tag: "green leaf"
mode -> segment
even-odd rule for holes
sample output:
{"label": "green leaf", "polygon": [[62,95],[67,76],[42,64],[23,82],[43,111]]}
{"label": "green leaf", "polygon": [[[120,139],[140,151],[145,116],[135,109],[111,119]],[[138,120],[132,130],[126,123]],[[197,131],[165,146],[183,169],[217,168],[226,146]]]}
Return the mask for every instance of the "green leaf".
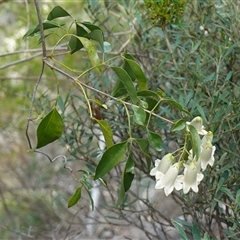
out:
{"label": "green leaf", "polygon": [[146,113],[142,107],[136,107],[132,106],[133,112],[134,110],[133,120],[138,124],[142,126],[146,125],[145,124],[146,117]]}
{"label": "green leaf", "polygon": [[160,151],[162,150],[161,144],[162,146],[162,140],[161,136],[153,132],[149,131],[148,132],[148,138],[150,146],[152,146],[155,150]]}
{"label": "green leaf", "polygon": [[192,125],[188,125],[188,127],[191,137],[191,141],[192,145],[193,153],[196,157],[196,159],[198,159],[200,154],[201,148],[201,140],[197,131]]}
{"label": "green leaf", "polygon": [[129,56],[131,54],[126,54],[125,57],[126,60],[130,66],[132,70],[138,81],[138,85],[140,90],[146,90],[147,88],[147,80],[139,64],[134,60],[132,56],[131,57],[130,59]]}
{"label": "green leaf", "polygon": [[181,239],[186,240],[188,240],[188,238],[184,230],[184,229],[181,224],[180,225],[177,221],[173,220],[172,219],[172,223],[178,231],[179,235],[180,235]]}
{"label": "green leaf", "polygon": [[78,188],[77,188],[75,192],[68,201],[68,208],[72,207],[73,206],[80,200],[81,196],[81,192],[82,188],[80,187]]}
{"label": "green leaf", "polygon": [[100,45],[103,50],[104,48],[104,39],[103,32],[101,30],[97,29],[93,30],[93,31],[89,33],[84,36],[85,37],[89,39],[91,39],[97,41]]}
{"label": "green leaf", "polygon": [[[88,53],[89,58],[92,65],[95,66],[99,65],[100,64],[100,60],[95,47],[92,43],[91,41],[84,37],[78,37],[78,38],[81,42]],[[101,70],[98,66],[98,71],[102,71]]]}
{"label": "green leaf", "polygon": [[198,227],[194,222],[192,226],[192,231],[193,239],[201,239],[201,234]]}
{"label": "green leaf", "polygon": [[63,121],[60,115],[56,109],[54,108],[40,123],[37,129],[37,147],[35,148],[40,148],[60,138],[62,134],[64,125],[63,126]]}
{"label": "green leaf", "polygon": [[72,35],[68,44],[69,47],[71,51],[71,55],[72,54],[84,47],[80,40],[76,37],[78,36],[79,37],[84,37],[88,32],[82,27],[78,24],[76,22],[76,30],[74,34],[75,34],[73,37]]}
{"label": "green leaf", "polygon": [[127,141],[123,141],[125,142],[122,142],[112,146],[105,151],[100,161],[97,166],[96,171],[94,178],[94,180],[100,178],[110,171],[110,170],[123,160],[127,150]]}
{"label": "green leaf", "polygon": [[[59,28],[65,24],[63,23],[60,24],[53,21],[45,20],[43,23],[43,29],[45,30],[55,28]],[[27,31],[27,33],[22,37],[25,38],[30,36],[34,36],[39,35],[40,29],[39,24],[35,26]]]}
{"label": "green leaf", "polygon": [[182,119],[175,121],[172,127],[172,131],[180,131],[184,129],[186,125],[186,121]]}
{"label": "green leaf", "polygon": [[138,100],[136,91],[134,86],[132,80],[128,74],[125,70],[119,67],[112,67],[113,70],[120,80],[124,86],[128,93],[131,99],[134,104],[137,104]]}
{"label": "green leaf", "polygon": [[71,17],[71,15],[65,10],[61,7],[59,6],[55,6],[51,11],[48,16],[47,19],[48,20],[52,20],[56,18],[66,17],[69,16]]}
{"label": "green leaf", "polygon": [[138,138],[140,139],[135,139],[135,140],[137,143],[141,151],[147,156],[149,156],[148,150],[149,144],[148,140],[144,138]]}
{"label": "green leaf", "polygon": [[186,113],[187,114],[191,116],[191,113],[182,107],[182,105],[176,101],[172,99],[164,99],[169,105],[174,107],[179,110]]}
{"label": "green leaf", "polygon": [[94,118],[94,119],[99,125],[104,136],[105,141],[107,146],[107,148],[109,148],[114,144],[113,141],[113,134],[111,129],[108,123],[104,120],[99,120]]}
{"label": "green leaf", "polygon": [[123,200],[125,196],[125,192],[128,191],[131,186],[131,184],[134,178],[134,173],[133,175],[134,167],[134,162],[131,156],[132,155],[130,155],[127,160],[125,166],[123,174],[122,173],[121,185],[118,196],[118,200],[116,205],[118,206]]}

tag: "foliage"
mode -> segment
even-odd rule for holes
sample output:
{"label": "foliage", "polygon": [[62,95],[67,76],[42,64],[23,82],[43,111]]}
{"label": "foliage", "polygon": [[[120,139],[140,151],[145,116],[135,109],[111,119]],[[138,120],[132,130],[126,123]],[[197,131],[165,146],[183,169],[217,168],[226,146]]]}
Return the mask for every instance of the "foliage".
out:
{"label": "foliage", "polygon": [[[43,59],[45,70],[42,75],[53,76],[55,83],[50,85],[51,93],[41,93],[41,88],[45,83],[41,78],[30,108],[30,113],[34,108],[37,117],[29,116],[38,125],[37,134],[37,148],[45,146],[59,138],[62,145],[68,152],[68,159],[78,163],[76,169],[69,168],[77,185],[68,202],[68,207],[81,205],[85,189],[93,206],[98,204],[92,196],[95,185],[100,182],[106,186],[100,189],[108,189],[108,195],[104,206],[96,207],[112,209],[112,218],[124,218],[126,222],[132,222],[144,231],[148,239],[165,238],[172,238],[167,235],[161,236],[164,224],[175,227],[182,239],[238,239],[240,230],[239,221],[239,129],[239,52],[239,10],[238,3],[227,1],[173,1],[174,7],[169,6],[169,1],[145,1],[146,5],[138,1],[121,1],[117,3],[89,1],[86,9],[90,19],[78,21],[70,9],[57,6],[47,12],[42,34],[40,24],[36,24],[36,20],[31,22],[34,26],[24,35],[25,41],[30,41],[30,46],[37,42],[36,35],[39,43],[45,42],[52,49]],[[197,157],[201,154],[200,139],[194,127],[187,127],[186,122],[197,116],[201,116],[207,129],[213,132],[213,143],[216,147],[215,164],[204,171],[205,176],[199,186],[199,191],[186,194],[173,192],[173,197],[184,209],[172,220],[165,217],[148,195],[143,197],[143,193],[151,190],[144,181],[151,183],[149,172],[155,159],[161,158],[168,152],[173,152],[179,160],[187,160],[191,148]],[[140,215],[152,217],[143,219],[138,216],[139,207],[135,204],[137,200],[146,206]],[[60,80],[61,75],[70,80],[66,85]],[[30,149],[33,138],[27,129]],[[150,14],[155,22],[161,20],[153,28]],[[53,161],[47,152],[43,148],[42,153]],[[177,149],[186,149],[180,157]],[[135,220],[129,217],[130,211],[135,216]],[[65,47],[62,53],[58,52],[61,46]]]}

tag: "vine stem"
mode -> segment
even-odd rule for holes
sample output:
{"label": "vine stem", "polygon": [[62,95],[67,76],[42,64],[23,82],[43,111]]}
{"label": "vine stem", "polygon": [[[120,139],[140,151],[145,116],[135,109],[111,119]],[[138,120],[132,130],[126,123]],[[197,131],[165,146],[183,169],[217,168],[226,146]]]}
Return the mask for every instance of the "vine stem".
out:
{"label": "vine stem", "polygon": [[[124,103],[124,104],[129,106],[133,106],[137,108],[139,108],[139,106],[133,104],[128,102],[126,102],[110,95],[100,90],[93,88],[95,87],[90,86],[85,83],[81,82],[79,79],[80,76],[76,77],[73,76],[69,74],[48,62],[47,60],[44,60],[46,65],[52,69],[53,69],[70,79],[75,83],[77,83],[77,82],[82,86],[87,88],[90,90],[100,94],[109,98],[110,99],[115,100],[115,101]],[[173,121],[170,120],[158,115],[151,111],[150,110],[144,109],[145,112],[149,113],[149,114],[158,118],[168,123],[173,124]],[[87,72],[89,71],[85,71],[85,73]],[[83,74],[80,75],[83,76]]]}
{"label": "vine stem", "polygon": [[46,55],[46,46],[45,42],[44,31],[42,21],[41,14],[38,2],[38,0],[34,0],[34,3],[38,19],[39,26],[40,32],[41,41],[42,47],[42,66],[40,74],[34,88],[33,94],[31,98],[30,108],[29,109],[29,113],[26,126],[26,130],[25,132],[30,149],[32,149],[32,146],[30,138],[28,133],[29,127],[30,122],[32,118],[32,113],[33,105],[37,90],[39,85],[44,71]]}

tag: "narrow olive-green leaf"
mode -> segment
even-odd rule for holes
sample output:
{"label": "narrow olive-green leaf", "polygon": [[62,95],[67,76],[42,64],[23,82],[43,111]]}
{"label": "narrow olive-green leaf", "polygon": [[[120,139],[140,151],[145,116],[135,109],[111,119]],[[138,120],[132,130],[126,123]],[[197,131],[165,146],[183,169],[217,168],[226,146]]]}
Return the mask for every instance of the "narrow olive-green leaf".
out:
{"label": "narrow olive-green leaf", "polygon": [[80,187],[78,188],[77,188],[75,192],[68,201],[68,208],[72,207],[73,206],[80,200],[81,196],[81,192],[82,188]]}
{"label": "narrow olive-green leaf", "polygon": [[162,143],[162,139],[160,135],[150,131],[148,131],[148,138],[150,146],[152,146],[155,150],[160,151],[162,150],[162,146],[161,148]]}
{"label": "narrow olive-green leaf", "polygon": [[47,19],[48,20],[52,20],[56,18],[66,17],[69,16],[71,17],[71,15],[65,10],[61,7],[59,6],[55,6],[51,11],[48,16]]}
{"label": "narrow olive-green leaf", "polygon": [[[55,28],[59,28],[64,25],[64,23],[60,23],[60,24],[53,21],[45,20],[43,23],[43,29],[45,30]],[[25,38],[27,37],[39,35],[40,30],[39,25],[39,24],[35,26],[27,31],[27,33],[22,37]]]}
{"label": "narrow olive-green leaf", "polygon": [[94,178],[94,180],[95,180],[102,177],[106,174],[114,167],[123,160],[127,150],[127,141],[123,141],[125,142],[122,142],[112,146],[105,151],[97,166],[96,171]]}
{"label": "narrow olive-green leaf", "polygon": [[138,107],[132,106],[133,112],[134,112],[133,119],[137,124],[144,126],[145,124],[146,117],[146,113],[142,107]]}
{"label": "narrow olive-green leaf", "polygon": [[172,131],[180,131],[184,129],[186,125],[186,121],[182,119],[175,121],[172,127]]}
{"label": "narrow olive-green leaf", "polygon": [[103,46],[104,40],[103,32],[101,30],[97,29],[94,30],[84,36],[85,37],[89,39],[91,39],[97,41],[100,45],[103,50],[104,48],[104,44]]}
{"label": "narrow olive-green leaf", "polygon": [[99,120],[94,118],[94,119],[99,125],[104,136],[105,141],[108,149],[109,148],[113,145],[113,134],[111,129],[108,123],[104,120]]}
{"label": "narrow olive-green leaf", "polygon": [[125,70],[119,67],[112,67],[113,70],[123,84],[127,91],[131,99],[134,104],[137,104],[138,100],[137,95],[137,93],[133,84],[132,80],[128,74]]}
{"label": "narrow olive-green leaf", "polygon": [[157,94],[158,93],[150,90],[144,90],[142,91],[138,91],[137,95],[139,96],[146,97],[155,97],[159,99],[160,99],[160,96]]}
{"label": "narrow olive-green leaf", "polygon": [[146,90],[147,88],[147,80],[140,66],[136,61],[131,59],[125,58],[128,63],[130,66],[136,77],[138,81],[138,85],[140,90]]}
{"label": "narrow olive-green leaf", "polygon": [[196,159],[198,159],[200,154],[201,148],[201,140],[197,131],[196,128],[191,125],[188,125],[188,127],[191,137],[191,141],[192,145],[193,153],[196,157]]}
{"label": "narrow olive-green leaf", "polygon": [[[100,60],[95,47],[91,41],[84,37],[78,37],[78,38],[81,42],[88,53],[89,58],[91,63],[94,67],[100,64]],[[98,67],[97,70],[100,71],[102,70]]]}
{"label": "narrow olive-green leaf", "polygon": [[44,117],[44,118],[40,123],[37,129],[37,147],[35,148],[40,148],[56,140],[61,137],[63,130],[63,121],[60,115],[56,109],[54,108],[48,115]]}

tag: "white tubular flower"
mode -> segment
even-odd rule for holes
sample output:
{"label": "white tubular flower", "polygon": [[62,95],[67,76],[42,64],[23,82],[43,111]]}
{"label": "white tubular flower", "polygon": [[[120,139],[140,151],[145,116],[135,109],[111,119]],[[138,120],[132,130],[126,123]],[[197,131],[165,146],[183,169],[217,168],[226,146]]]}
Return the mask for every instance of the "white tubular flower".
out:
{"label": "white tubular flower", "polygon": [[166,173],[169,168],[172,164],[174,160],[174,158],[172,154],[170,153],[166,155],[162,158],[162,160],[157,159],[156,161],[155,159],[155,167],[150,171],[150,175],[152,176],[156,176],[157,171],[162,172],[164,174]]}
{"label": "white tubular flower", "polygon": [[210,141],[208,141],[202,146],[202,150],[199,157],[199,161],[201,162],[201,166],[202,170],[205,170],[207,166],[208,165],[213,166],[215,160],[214,155],[214,151],[215,153],[216,148],[214,145],[213,147]]}
{"label": "white tubular flower", "polygon": [[157,172],[156,176],[157,182],[155,186],[155,189],[163,189],[164,187],[164,192],[167,197],[171,192],[172,192],[174,188],[177,190],[183,189],[182,188],[182,184],[180,180],[181,176],[178,176],[179,170],[179,163],[177,163],[175,164],[170,166],[166,173],[164,174],[160,172]]}
{"label": "white tubular flower", "polygon": [[211,142],[212,142],[213,138],[213,133],[210,131],[208,131],[206,135],[202,138],[201,142],[201,146],[205,146],[208,141]]}
{"label": "white tubular flower", "polygon": [[199,117],[195,117],[191,122],[186,122],[187,125],[191,125],[196,128],[197,131],[199,135],[206,135],[207,133],[206,129],[205,131],[204,128],[202,118],[198,116]]}
{"label": "white tubular flower", "polygon": [[183,182],[183,192],[184,194],[188,193],[191,188],[194,192],[198,192],[198,186],[201,180],[203,179],[204,175],[200,172],[199,171],[197,164],[195,161],[193,161],[188,165],[184,164],[185,168],[184,171],[184,175],[182,180]]}

